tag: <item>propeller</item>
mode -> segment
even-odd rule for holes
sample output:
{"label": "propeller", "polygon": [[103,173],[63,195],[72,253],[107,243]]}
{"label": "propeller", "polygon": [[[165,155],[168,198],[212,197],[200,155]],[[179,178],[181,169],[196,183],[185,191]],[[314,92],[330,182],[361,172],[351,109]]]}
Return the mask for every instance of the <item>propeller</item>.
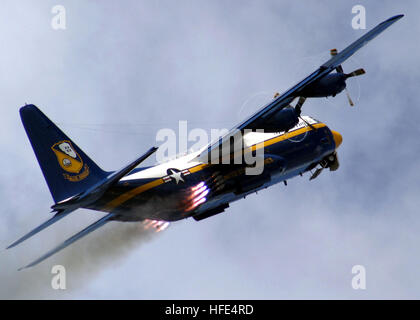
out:
{"label": "propeller", "polygon": [[295,109],[300,119],[304,122],[314,130],[316,130],[316,129],[313,125],[308,122],[302,117],[301,118],[301,113],[302,107],[306,100],[306,98],[301,96],[302,97],[299,97],[298,101],[295,107]]}
{"label": "propeller", "polygon": [[[345,79],[347,80],[349,78],[362,75],[366,73],[364,69],[362,68],[357,69],[350,73],[346,74],[343,69],[341,65],[340,65],[335,68],[337,73],[340,73],[345,75]],[[347,98],[349,102],[350,106],[354,106],[354,102],[353,102],[347,89],[346,87],[345,89]],[[337,49],[331,49],[330,51],[330,55],[333,56],[337,55],[338,52]]]}
{"label": "propeller", "polygon": [[340,164],[339,163],[337,152],[335,152],[323,160],[319,163],[320,167],[321,168],[317,168],[313,174],[311,176],[309,180],[312,180],[318,177],[325,168],[329,168],[330,171],[334,171],[338,170]]}
{"label": "propeller", "polygon": [[354,104],[347,89],[348,88],[345,88],[346,94],[347,97],[349,102],[350,106],[354,106]]}

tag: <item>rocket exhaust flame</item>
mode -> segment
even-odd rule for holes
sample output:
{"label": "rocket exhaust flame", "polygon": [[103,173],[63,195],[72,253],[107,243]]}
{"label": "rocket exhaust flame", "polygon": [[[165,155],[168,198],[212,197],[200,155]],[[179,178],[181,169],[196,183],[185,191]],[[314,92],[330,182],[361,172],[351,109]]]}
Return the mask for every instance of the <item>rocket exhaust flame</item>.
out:
{"label": "rocket exhaust flame", "polygon": [[195,191],[205,185],[205,183],[204,182],[200,182],[199,184],[191,188],[192,191]]}
{"label": "rocket exhaust flame", "polygon": [[190,188],[189,194],[187,194],[187,198],[184,203],[184,210],[187,212],[192,210],[207,200],[206,196],[210,193],[210,190],[204,181],[203,181]]}
{"label": "rocket exhaust flame", "polygon": [[171,223],[164,221],[160,220],[156,220],[146,219],[143,222],[143,228],[146,230],[150,229],[151,227],[155,229],[155,232],[159,232],[164,230],[168,228],[170,224]]}
{"label": "rocket exhaust flame", "polygon": [[160,226],[159,227],[159,228],[157,232],[163,231],[169,227],[170,223],[169,222],[165,222]]}
{"label": "rocket exhaust flame", "polygon": [[205,184],[204,186],[193,192],[192,197],[194,197],[200,194],[207,189],[207,187]]}
{"label": "rocket exhaust flame", "polygon": [[193,208],[194,208],[203,203],[207,200],[204,196],[203,198],[202,198],[193,204]]}
{"label": "rocket exhaust flame", "polygon": [[144,228],[145,230],[149,229],[153,222],[153,220],[152,220],[147,219],[143,221]]}
{"label": "rocket exhaust flame", "polygon": [[206,190],[203,192],[198,196],[193,199],[193,201],[194,203],[206,196],[209,192],[209,190]]}
{"label": "rocket exhaust flame", "polygon": [[206,201],[207,200],[204,196],[204,198],[202,198],[196,202],[194,202],[191,206],[186,209],[186,211],[190,211],[197,207],[198,206]]}

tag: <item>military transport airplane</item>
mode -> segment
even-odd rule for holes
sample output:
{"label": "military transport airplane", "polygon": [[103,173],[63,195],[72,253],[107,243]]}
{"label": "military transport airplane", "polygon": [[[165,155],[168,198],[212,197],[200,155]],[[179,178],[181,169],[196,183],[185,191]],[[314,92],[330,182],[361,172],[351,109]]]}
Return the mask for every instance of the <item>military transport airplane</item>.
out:
{"label": "military transport airplane", "polygon": [[[336,150],[342,142],[342,136],[337,132],[329,129],[325,124],[307,116],[301,116],[301,110],[306,98],[335,96],[346,88],[346,79],[366,73],[362,68],[345,74],[341,64],[367,43],[403,16],[398,14],[381,23],[340,52],[335,49],[331,50],[331,58],[307,77],[281,95],[276,94],[275,98],[246,120],[233,128],[226,136],[200,150],[176,159],[150,167],[135,168],[158,149],[153,147],[143,155],[120,170],[109,172],[103,170],[94,162],[34,105],[25,105],[20,110],[21,119],[55,203],[52,207],[54,215],[48,220],[13,243],[8,248],[13,247],[78,209],[84,208],[107,212],[105,216],[76,234],[25,267],[34,266],[64,248],[110,221],[143,221],[148,219],[159,221],[155,226],[159,228],[170,222],[192,217],[198,221],[223,212],[229,204],[261,189],[313,170],[310,179],[315,179],[325,167],[332,171],[337,170],[339,166]],[[246,141],[241,148],[241,157],[248,152],[263,151],[263,171],[256,175],[246,175],[247,164],[210,161],[215,153],[219,159],[219,149],[227,144],[232,155],[231,138],[237,136]],[[349,103],[354,104],[348,95]],[[297,99],[296,106],[291,105]]]}

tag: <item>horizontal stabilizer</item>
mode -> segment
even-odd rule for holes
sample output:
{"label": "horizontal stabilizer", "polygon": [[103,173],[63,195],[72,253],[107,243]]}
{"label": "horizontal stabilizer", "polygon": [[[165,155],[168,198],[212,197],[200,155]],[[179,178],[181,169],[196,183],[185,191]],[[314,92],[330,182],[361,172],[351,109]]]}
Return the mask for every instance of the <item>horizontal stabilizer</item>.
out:
{"label": "horizontal stabilizer", "polygon": [[28,233],[7,247],[6,249],[10,249],[10,248],[14,247],[24,241],[38,233],[54,223],[58,221],[66,216],[70,213],[74,211],[74,209],[71,209],[67,210],[62,210],[57,213],[51,218]]}
{"label": "horizontal stabilizer", "polygon": [[155,152],[158,148],[152,146],[147,152],[137,159],[132,162],[128,165],[121,169],[112,173],[104,179],[90,187],[84,192],[76,196],[72,197],[67,200],[57,203],[51,207],[56,210],[79,207],[89,204],[97,200],[108,189],[115,183],[116,183],[122,178],[129,173],[142,162]]}
{"label": "horizontal stabilizer", "polygon": [[20,268],[19,271],[36,265],[41,262],[48,258],[59,251],[65,248],[79,239],[83,237],[93,231],[99,228],[114,218],[115,214],[110,213],[94,223],[90,225],[78,233],[66,240],[62,243],[39,258],[24,267]]}
{"label": "horizontal stabilizer", "polygon": [[19,239],[7,247],[6,249],[12,248],[43,230],[52,224],[63,218],[70,213],[97,200],[108,188],[134,169],[137,166],[157,150],[157,147],[152,147],[143,155],[131,163],[120,170],[114,172],[104,179],[90,187],[86,191],[59,202],[51,207],[57,212],[54,216]]}
{"label": "horizontal stabilizer", "polygon": [[96,193],[99,189],[105,189],[105,190],[113,184],[117,182],[122,178],[129,173],[142,162],[148,158],[151,155],[159,148],[155,147],[151,147],[147,152],[137,159],[133,161],[133,162],[121,169],[112,173],[111,175],[106,178],[106,181],[100,182],[99,185],[94,188]]}

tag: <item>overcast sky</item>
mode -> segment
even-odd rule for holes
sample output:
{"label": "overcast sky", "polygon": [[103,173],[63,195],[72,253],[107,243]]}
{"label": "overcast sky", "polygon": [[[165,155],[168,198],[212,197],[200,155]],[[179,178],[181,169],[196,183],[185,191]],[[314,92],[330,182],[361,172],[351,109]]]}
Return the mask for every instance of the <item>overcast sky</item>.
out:
{"label": "overcast sky", "polygon": [[[26,103],[35,103],[105,170],[120,168],[154,144],[157,131],[162,128],[177,128],[178,120],[188,120],[189,128],[230,128],[259,106],[256,102],[287,89],[327,60],[331,48],[342,49],[366,31],[351,28],[353,4],[365,5],[368,30],[391,16],[402,13],[406,16],[370,43],[342,66],[347,73],[362,66],[368,74],[348,81],[348,87],[357,106],[350,108],[344,94],[328,99],[312,99],[305,102],[304,113],[315,117],[343,135],[343,143],[339,150],[341,166],[337,172],[326,172],[310,183],[308,175],[290,180],[286,188],[282,183],[231,205],[227,212],[200,222],[191,219],[173,224],[164,232],[156,234],[145,233],[137,224],[111,223],[36,267],[20,272],[15,271],[104,214],[82,209],[14,249],[0,252],[0,298],[163,299],[246,299],[333,298],[337,299],[420,298],[420,259],[418,254],[420,241],[419,132],[419,67],[420,1],[321,1],[123,1],[36,1],[23,1],[2,1],[0,13],[1,56],[0,63],[0,146],[2,151],[0,179],[0,244],[3,248],[48,218],[52,199],[20,121],[18,108]],[[62,263],[67,269],[67,291],[51,290],[51,266]],[[351,284],[353,265],[364,265],[367,275],[367,290],[353,290]],[[57,4],[65,5],[67,30],[53,30],[51,8]]]}

